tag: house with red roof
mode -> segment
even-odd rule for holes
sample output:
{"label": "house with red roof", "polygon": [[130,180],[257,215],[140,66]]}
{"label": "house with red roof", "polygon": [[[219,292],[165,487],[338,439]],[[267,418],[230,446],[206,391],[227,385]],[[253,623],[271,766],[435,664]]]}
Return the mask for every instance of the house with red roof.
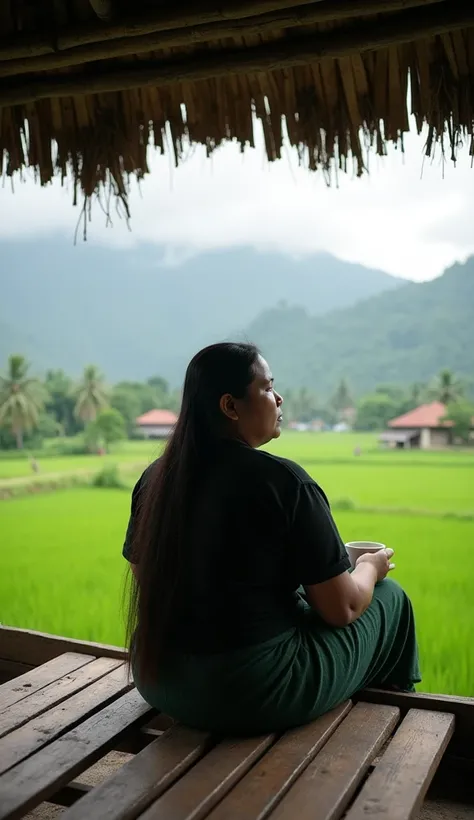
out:
{"label": "house with red roof", "polygon": [[412,447],[423,449],[442,448],[453,444],[452,422],[443,420],[446,413],[446,406],[439,401],[434,402],[422,405],[392,420],[388,424],[389,430],[382,434],[380,440],[388,446],[406,448]]}
{"label": "house with red roof", "polygon": [[136,419],[137,428],[141,431],[144,437],[150,439],[159,439],[168,438],[173,428],[177,421],[177,415],[173,412],[169,410],[153,409],[142,415]]}

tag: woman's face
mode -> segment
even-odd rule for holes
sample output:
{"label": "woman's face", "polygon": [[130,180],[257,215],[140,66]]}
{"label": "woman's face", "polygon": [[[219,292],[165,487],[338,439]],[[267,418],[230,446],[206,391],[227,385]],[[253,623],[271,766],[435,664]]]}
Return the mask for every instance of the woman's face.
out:
{"label": "woman's face", "polygon": [[221,404],[221,410],[232,420],[234,434],[253,447],[258,447],[280,436],[281,430],[282,415],[281,408],[283,401],[282,397],[275,391],[273,379],[269,366],[263,357],[259,356],[254,369],[255,376],[247,390],[247,395],[242,399],[235,399],[231,397],[222,397]]}

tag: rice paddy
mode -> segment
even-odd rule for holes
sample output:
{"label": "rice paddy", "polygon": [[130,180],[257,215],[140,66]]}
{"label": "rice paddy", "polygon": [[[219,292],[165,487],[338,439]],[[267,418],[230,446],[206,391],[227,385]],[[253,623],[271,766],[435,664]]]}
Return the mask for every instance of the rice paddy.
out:
{"label": "rice paddy", "polygon": [[[271,447],[275,452],[301,462],[325,490],[334,504],[334,514],[344,540],[377,539],[396,549],[394,577],[405,587],[413,600],[418,627],[423,677],[422,690],[464,695],[474,695],[474,610],[471,554],[474,542],[474,453],[429,453],[377,451],[374,436],[287,433]],[[124,633],[122,603],[127,566],[120,553],[131,501],[128,490],[97,489],[81,487],[0,502],[0,623],[121,645]],[[130,443],[105,459],[121,464],[146,464],[157,451],[156,444]],[[104,463],[101,457],[79,456],[40,460],[41,470],[54,466],[54,472],[96,468]],[[28,474],[28,461],[0,461],[0,474],[5,481]],[[141,466],[130,474],[130,486],[141,470]],[[353,455],[355,446],[361,447],[361,456]]]}

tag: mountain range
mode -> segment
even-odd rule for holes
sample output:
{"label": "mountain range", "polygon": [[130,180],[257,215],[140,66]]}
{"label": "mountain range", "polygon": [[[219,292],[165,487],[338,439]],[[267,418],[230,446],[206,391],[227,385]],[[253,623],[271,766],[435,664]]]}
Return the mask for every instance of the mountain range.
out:
{"label": "mountain range", "polygon": [[462,264],[456,264],[432,281],[420,283],[409,282],[399,287],[364,300],[354,306],[318,317],[301,307],[278,307],[262,312],[248,327],[246,333],[277,363],[279,380],[285,385],[311,385],[323,394],[334,389],[341,378],[346,378],[358,393],[370,390],[376,385],[391,383],[403,384],[429,381],[444,367],[471,380],[474,373],[474,256]]}
{"label": "mountain range", "polygon": [[181,383],[187,361],[200,346],[224,338],[248,338],[260,345],[282,386],[308,386],[323,395],[344,375],[358,392],[383,381],[403,382],[430,378],[443,366],[465,374],[474,373],[474,259],[450,269],[441,278],[419,285],[321,253],[298,259],[246,248],[209,252],[170,265],[163,250],[153,245],[113,249],[86,243],[75,245],[59,236],[38,239],[0,242],[0,363],[14,352],[25,354],[37,371],[60,367],[76,377],[87,363],[97,363],[110,381],[144,379],[159,373],[175,385]]}
{"label": "mountain range", "polygon": [[380,271],[349,264],[324,254],[298,260],[245,248],[208,253],[188,259],[177,265],[166,264],[162,249],[152,245],[141,245],[139,249],[113,249],[85,243],[73,244],[58,237],[46,239],[0,243],[0,361],[12,352],[23,352],[38,369],[61,367],[76,376],[88,362],[96,362],[113,382],[119,379],[144,379],[157,372],[175,384],[181,381],[184,368],[191,355],[202,345],[240,333],[264,310],[281,305],[304,305],[312,315],[320,315],[337,308],[350,306],[365,298],[400,285],[400,280]]}

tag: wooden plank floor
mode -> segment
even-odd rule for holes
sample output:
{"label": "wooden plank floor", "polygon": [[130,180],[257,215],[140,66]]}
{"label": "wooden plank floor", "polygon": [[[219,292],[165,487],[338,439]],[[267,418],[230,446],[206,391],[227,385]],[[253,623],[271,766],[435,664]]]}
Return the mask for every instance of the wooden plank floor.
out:
{"label": "wooden plank floor", "polygon": [[[216,740],[207,734],[174,724],[164,732],[151,728],[155,714],[128,681],[122,659],[67,652],[0,686],[0,820],[17,820],[44,801],[61,804],[61,820],[242,820],[339,820],[344,817],[348,820],[410,820],[417,816],[427,790],[454,731],[455,715],[429,709],[409,709],[404,718],[396,705],[365,702],[346,703],[311,724],[280,736],[271,734],[255,738]],[[111,750],[121,748],[135,753],[100,784],[89,787],[75,779]]]}

